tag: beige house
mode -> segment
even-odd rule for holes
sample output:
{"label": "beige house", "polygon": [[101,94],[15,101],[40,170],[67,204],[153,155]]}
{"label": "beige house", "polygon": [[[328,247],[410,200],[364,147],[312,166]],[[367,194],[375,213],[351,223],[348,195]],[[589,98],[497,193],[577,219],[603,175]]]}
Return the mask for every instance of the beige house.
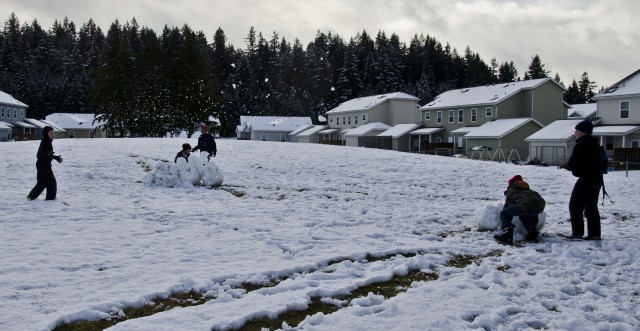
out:
{"label": "beige house", "polygon": [[[418,107],[419,98],[400,92],[392,93],[352,99],[343,103],[326,113],[328,128],[324,133],[329,140],[322,139],[321,143],[343,144],[350,146],[379,146],[380,143],[377,138],[370,138],[375,134],[379,134],[393,126],[400,124],[415,123],[420,122]],[[375,130],[368,130],[374,122]],[[355,129],[365,126],[361,131]]]}
{"label": "beige house", "polygon": [[[480,142],[480,137],[473,135],[474,128],[496,120],[529,118],[536,121],[530,122],[527,126],[545,126],[556,120],[567,118],[569,105],[563,101],[563,95],[566,91],[565,87],[550,78],[538,79],[451,90],[441,94],[432,101],[420,108],[422,121],[425,128],[443,128],[432,137],[432,143],[450,143],[453,149],[458,149],[466,151]],[[527,148],[524,139],[533,132],[519,137],[506,139],[497,135],[484,142],[494,148],[517,148],[520,153],[526,154]],[[500,146],[496,145],[500,141]],[[525,158],[525,154],[520,157]]]}
{"label": "beige house", "polygon": [[57,127],[65,130],[68,138],[104,138],[107,136],[105,131],[101,128],[101,123],[95,122],[95,115],[91,114],[69,113],[54,113],[47,116],[45,121],[53,124]]}

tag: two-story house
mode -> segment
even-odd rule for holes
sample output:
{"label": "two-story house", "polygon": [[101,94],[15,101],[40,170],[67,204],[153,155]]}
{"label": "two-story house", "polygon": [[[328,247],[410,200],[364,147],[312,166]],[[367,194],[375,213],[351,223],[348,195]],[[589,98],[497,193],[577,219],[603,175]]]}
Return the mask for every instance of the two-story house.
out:
{"label": "two-story house", "polygon": [[441,129],[433,130],[428,142],[437,143],[450,143],[454,149],[459,149],[469,154],[469,149],[479,146],[496,151],[503,155],[517,154],[522,158],[528,157],[528,147],[524,139],[536,131],[556,120],[567,118],[568,104],[562,100],[567,88],[550,78],[537,79],[451,90],[441,94],[420,109],[425,128]]}
{"label": "two-story house", "polygon": [[26,116],[26,110],[28,106],[7,93],[0,91],[0,141],[32,139],[36,139],[36,127],[28,123],[23,122]]}
{"label": "two-story house", "polygon": [[638,70],[595,96],[593,98],[597,103],[596,121],[593,135],[600,137],[601,143],[611,155],[615,155],[614,149],[633,148],[640,148],[640,70]]}
{"label": "two-story house", "polygon": [[352,146],[381,147],[385,145],[392,146],[382,142],[386,138],[390,139],[403,139],[407,132],[401,134],[378,136],[388,129],[397,125],[420,122],[417,103],[420,99],[405,93],[398,92],[353,99],[342,103],[326,113],[328,128],[323,133],[328,134],[335,134],[319,142],[324,143],[334,143],[335,140],[340,141],[345,145]]}

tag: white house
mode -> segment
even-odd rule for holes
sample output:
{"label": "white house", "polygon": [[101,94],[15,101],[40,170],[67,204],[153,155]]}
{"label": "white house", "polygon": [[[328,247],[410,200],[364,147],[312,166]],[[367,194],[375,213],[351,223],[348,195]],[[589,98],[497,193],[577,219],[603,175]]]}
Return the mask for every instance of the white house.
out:
{"label": "white house", "polygon": [[285,142],[291,141],[291,134],[299,129],[312,125],[311,117],[285,117],[263,116],[240,116],[240,123],[236,128],[237,139],[242,140],[276,141]]}
{"label": "white house", "polygon": [[106,132],[101,129],[101,124],[97,122],[94,123],[95,119],[95,114],[73,113],[54,113],[47,116],[45,122],[53,124],[59,128],[65,130],[68,138],[106,138]]}

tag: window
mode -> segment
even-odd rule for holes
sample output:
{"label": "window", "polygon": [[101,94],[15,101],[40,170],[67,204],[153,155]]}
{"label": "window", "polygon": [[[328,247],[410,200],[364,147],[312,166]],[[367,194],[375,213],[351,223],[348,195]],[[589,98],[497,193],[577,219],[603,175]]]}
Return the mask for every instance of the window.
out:
{"label": "window", "polygon": [[75,130],[68,130],[68,137],[71,138],[75,138]]}
{"label": "window", "polygon": [[351,125],[351,116],[348,116],[348,124]]}
{"label": "window", "polygon": [[630,101],[623,101],[621,102],[620,103],[620,117],[621,119],[625,119],[629,118]]}
{"label": "window", "polygon": [[640,141],[632,141],[631,146],[633,148],[639,148],[640,146]]}
{"label": "window", "polygon": [[5,116],[5,110],[3,106],[0,111],[0,117],[4,118]]}
{"label": "window", "polygon": [[477,120],[477,110],[476,108],[472,108],[471,111],[471,122],[476,122]]}
{"label": "window", "polygon": [[14,114],[13,118],[16,119],[17,117],[17,109],[14,109],[13,115]]}
{"label": "window", "polygon": [[343,125],[346,125],[346,117],[343,116]]}
{"label": "window", "polygon": [[285,142],[286,140],[286,136],[285,134],[281,134],[280,137],[280,142]]}
{"label": "window", "polygon": [[357,126],[358,122],[358,115],[357,115],[355,116],[354,117],[354,124],[356,124]]}
{"label": "window", "polygon": [[366,116],[367,115],[363,114],[363,118],[362,119],[364,123],[366,120]]}
{"label": "window", "polygon": [[425,121],[430,121],[430,112],[426,111],[428,112],[425,112],[425,116],[424,117]]}
{"label": "window", "polygon": [[458,123],[463,123],[464,119],[464,111],[463,109],[459,109],[458,112]]}
{"label": "window", "polygon": [[267,135],[265,134],[261,134],[261,141],[266,141],[267,139]]}
{"label": "window", "polygon": [[442,111],[437,111],[437,123],[440,124],[441,124],[443,120],[443,116]]}
{"label": "window", "polygon": [[436,143],[441,143],[441,139],[442,141],[441,137],[437,137],[436,139]]}
{"label": "window", "polygon": [[492,117],[492,107],[486,107],[486,117]]}
{"label": "window", "polygon": [[330,117],[329,119],[330,123],[333,123],[333,117]]}
{"label": "window", "polygon": [[454,110],[449,110],[448,121],[449,123],[453,123],[454,121]]}

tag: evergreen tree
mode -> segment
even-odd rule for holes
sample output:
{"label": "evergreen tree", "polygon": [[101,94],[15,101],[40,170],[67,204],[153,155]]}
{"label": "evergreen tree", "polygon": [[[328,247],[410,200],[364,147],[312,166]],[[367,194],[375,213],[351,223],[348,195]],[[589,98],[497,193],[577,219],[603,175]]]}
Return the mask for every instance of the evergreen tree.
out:
{"label": "evergreen tree", "polygon": [[581,102],[581,97],[578,85],[575,79],[574,79],[572,83],[567,89],[567,91],[564,96],[565,101],[570,104],[578,104],[583,103],[585,102]]}
{"label": "evergreen tree", "polygon": [[592,98],[596,95],[594,91],[596,88],[595,82],[591,81],[588,76],[587,72],[584,72],[578,85],[579,89],[580,101],[582,103],[588,103],[592,102]]}
{"label": "evergreen tree", "polygon": [[506,83],[516,81],[518,80],[518,73],[513,62],[514,61],[512,61],[508,63],[506,62],[501,65],[499,69],[498,82],[501,83]]}
{"label": "evergreen tree", "polygon": [[534,79],[547,78],[548,76],[549,71],[545,70],[539,56],[536,54],[532,59],[528,72],[525,75],[525,80],[532,79],[530,80]]}

